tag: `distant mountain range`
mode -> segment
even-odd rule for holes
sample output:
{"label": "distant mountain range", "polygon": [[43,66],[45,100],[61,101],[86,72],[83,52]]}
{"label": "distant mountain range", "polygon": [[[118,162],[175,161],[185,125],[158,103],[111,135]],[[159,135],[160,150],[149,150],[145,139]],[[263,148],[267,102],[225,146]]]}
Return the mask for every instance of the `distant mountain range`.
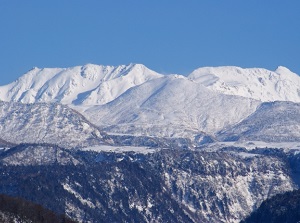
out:
{"label": "distant mountain range", "polygon": [[[197,69],[187,76],[177,75],[163,75],[153,71],[140,64],[121,65],[115,67],[89,64],[70,68],[34,68],[12,83],[5,86],[0,87],[0,99],[6,101],[28,103],[61,103],[67,105],[83,114],[89,121],[103,130],[112,134],[127,134],[141,136],[188,138],[197,145],[203,142],[203,136],[207,135],[212,138],[220,136],[221,140],[235,140],[245,138],[245,131],[239,131],[241,124],[251,117],[251,123],[255,122],[252,118],[262,118],[258,115],[252,115],[260,111],[262,102],[283,101],[280,105],[282,110],[286,107],[292,112],[291,102],[300,102],[300,77],[283,66],[274,71],[258,68],[243,69],[238,67],[207,67]],[[292,141],[298,140],[296,132],[284,138],[268,137],[269,141],[287,140]],[[229,130],[235,135],[243,133],[244,137],[228,137]],[[256,126],[256,135],[264,134],[261,126]],[[285,114],[277,112],[276,119],[282,120]],[[251,137],[252,140],[265,140],[266,137]],[[267,112],[276,108],[271,106]],[[296,127],[289,131],[298,131]],[[294,106],[295,111],[297,114],[297,106]],[[247,134],[253,130],[247,129]],[[285,131],[283,126],[281,131]]]}
{"label": "distant mountain range", "polygon": [[[165,76],[149,69],[141,64],[135,64],[116,66],[107,66],[88,64],[87,65],[68,68],[34,68],[12,83],[5,86],[0,87],[0,99],[6,101],[12,101],[25,103],[44,102],[58,102],[63,104],[82,105],[102,105],[114,100],[129,89],[137,86],[154,79],[161,78]],[[238,67],[206,67],[197,69],[186,77],[179,75],[170,75],[201,84],[213,91],[220,92],[226,94],[240,96],[262,101],[287,101],[300,102],[300,77],[296,74],[284,67],[279,67],[274,71],[258,68],[245,69]]]}
{"label": "distant mountain range", "polygon": [[[199,68],[187,76],[175,74],[163,75],[151,70],[140,64],[116,66],[88,65],[69,68],[34,68],[12,83],[0,87],[0,193],[22,198],[42,205],[59,214],[64,214],[80,222],[240,222],[258,208],[263,201],[277,194],[300,189],[300,76],[281,66],[274,71],[258,68],[244,69],[237,67],[211,67]],[[0,211],[0,219],[22,219],[17,215]],[[278,211],[276,206],[271,211]]]}

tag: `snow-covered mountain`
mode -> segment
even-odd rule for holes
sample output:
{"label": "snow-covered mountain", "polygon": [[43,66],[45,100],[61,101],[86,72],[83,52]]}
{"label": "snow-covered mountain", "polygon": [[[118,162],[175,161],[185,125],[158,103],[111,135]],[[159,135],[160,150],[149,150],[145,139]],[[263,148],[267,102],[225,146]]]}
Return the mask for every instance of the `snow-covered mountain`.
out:
{"label": "snow-covered mountain", "polygon": [[234,141],[238,140],[243,141],[254,141],[277,142],[300,142],[300,104],[291,102],[278,102],[267,102],[262,104],[257,110],[257,111],[236,125],[222,131],[219,134],[221,140],[230,141]]}
{"label": "snow-covered mountain", "polygon": [[106,66],[87,64],[88,65],[69,68],[48,68],[42,69],[38,68],[34,68],[12,83],[5,86],[0,87],[0,99],[4,101],[10,101],[26,103],[43,102],[58,102],[63,104],[84,105],[95,105],[104,104],[115,99],[117,97],[133,86],[139,85],[149,80],[163,76],[139,64],[135,64],[116,66]]}
{"label": "snow-covered mountain", "polygon": [[171,75],[156,79],[130,89],[113,101],[105,105],[97,106],[89,109],[84,112],[88,119],[100,126],[107,127],[106,130],[112,132],[151,135],[169,137],[189,137],[204,132],[211,134],[222,129],[226,126],[237,123],[255,111],[260,102],[251,99],[235,96],[226,95],[214,92],[206,88],[200,84],[192,81],[182,76],[174,75]]}
{"label": "snow-covered mountain", "polygon": [[2,139],[8,142],[16,144],[25,143],[43,143],[54,144],[68,148],[87,145],[96,145],[102,143],[102,135],[98,128],[93,125],[80,114],[77,112],[64,105],[56,104],[37,103],[33,104],[27,104],[7,102],[0,102],[0,135]]}
{"label": "snow-covered mountain", "polygon": [[[0,87],[0,99],[4,101],[11,101],[27,103],[42,102],[57,102],[72,105],[101,105],[112,101],[132,87],[140,85],[151,80],[165,76],[149,69],[141,64],[134,64],[115,66],[105,66],[101,65],[87,64],[87,65],[68,68],[34,68],[22,76],[13,83]],[[244,69],[239,67],[227,66],[221,67],[207,67],[199,68],[192,72],[187,78],[203,85],[211,90],[226,94],[246,97],[265,102],[279,100],[286,101],[300,102],[300,77],[286,68],[281,66],[274,71],[267,70],[262,68],[250,68]]]}
{"label": "snow-covered mountain", "polygon": [[205,134],[213,135],[224,128],[237,124],[254,112],[261,102],[279,100],[300,102],[300,77],[286,68],[280,67],[275,71],[258,68],[244,69],[237,67],[207,67],[197,69],[187,77],[179,75],[163,75],[155,72],[140,64],[123,65],[115,67],[88,64],[71,68],[47,68],[43,69],[35,68],[30,71],[11,84],[0,87],[0,99],[4,101],[14,101],[26,103],[45,102],[57,102],[69,105],[73,108],[81,112],[94,124],[112,133],[116,133],[168,137],[183,137],[195,140],[202,141]]}
{"label": "snow-covered mountain", "polygon": [[[300,86],[299,77],[282,66],[274,72],[263,69],[245,69],[234,67],[200,68],[187,77],[179,75],[162,75],[150,70],[142,65],[132,65],[115,67],[90,65],[69,68],[41,69],[35,68],[11,84],[0,87],[0,149],[1,193],[22,197],[39,203],[59,213],[64,213],[81,222],[95,221],[112,222],[128,221],[135,222],[239,222],[259,206],[263,200],[279,193],[299,188],[299,169],[300,163],[299,146],[300,113],[299,92]],[[217,140],[242,140],[238,142],[219,142],[197,146]],[[267,149],[280,143],[285,144],[285,149]],[[242,142],[257,140],[265,141],[264,148],[254,148],[262,142]],[[296,147],[289,147],[287,141],[295,143]],[[279,102],[268,102],[274,100],[286,100]]]}
{"label": "snow-covered mountain", "polygon": [[263,102],[272,101],[285,101],[300,102],[300,76],[292,72],[287,68],[280,66],[274,71],[272,71],[260,68],[255,68],[245,69],[238,67],[207,67],[196,69],[187,77],[193,80],[204,85],[208,88],[221,93],[232,95],[237,95],[263,101]]}

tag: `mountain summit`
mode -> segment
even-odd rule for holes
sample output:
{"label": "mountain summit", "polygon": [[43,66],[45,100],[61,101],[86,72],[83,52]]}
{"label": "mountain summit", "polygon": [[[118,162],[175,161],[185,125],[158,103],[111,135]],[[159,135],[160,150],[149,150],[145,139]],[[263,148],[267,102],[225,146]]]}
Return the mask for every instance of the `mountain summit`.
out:
{"label": "mountain summit", "polygon": [[[34,68],[26,73],[14,82],[10,84],[0,87],[0,99],[4,101],[12,101],[25,103],[44,102],[57,102],[72,105],[80,105],[87,106],[102,105],[112,101],[131,88],[142,84],[151,80],[165,76],[149,69],[141,64],[134,64],[115,66],[105,66],[101,65],[87,64],[87,65],[68,68]],[[245,69],[238,67],[228,66],[222,67],[208,67],[198,68],[186,77],[179,75],[176,76],[188,79],[206,86],[210,90],[225,94],[241,96],[265,102],[274,101],[285,101],[300,102],[300,77],[287,68],[280,66],[274,71],[267,70],[262,68],[249,68]]]}
{"label": "mountain summit", "polygon": [[65,104],[82,105],[98,105],[110,102],[130,88],[141,84],[149,80],[163,76],[151,70],[140,64],[135,64],[116,66],[107,66],[88,64],[83,66],[78,66],[70,68],[34,68],[12,83],[5,86],[0,87],[0,99],[6,101],[12,101],[25,103],[44,102],[57,102]]}
{"label": "mountain summit", "polygon": [[285,101],[300,102],[300,77],[285,67],[279,66],[275,71],[271,71],[260,68],[251,68],[245,69],[238,67],[206,67],[197,69],[188,76],[191,80],[201,83],[211,90],[217,91],[225,94],[242,96],[266,102],[275,101]]}

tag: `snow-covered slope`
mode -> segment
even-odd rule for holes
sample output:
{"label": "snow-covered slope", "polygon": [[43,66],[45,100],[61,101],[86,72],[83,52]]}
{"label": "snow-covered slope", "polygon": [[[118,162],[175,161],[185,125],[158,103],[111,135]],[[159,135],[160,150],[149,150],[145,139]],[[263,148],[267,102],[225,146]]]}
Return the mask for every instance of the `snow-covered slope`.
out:
{"label": "snow-covered slope", "polygon": [[113,100],[131,87],[144,83],[145,81],[160,77],[162,76],[140,64],[131,64],[127,66],[123,65],[117,67],[88,64],[88,65],[69,68],[46,68],[44,69],[34,68],[14,82],[8,85],[0,87],[0,99],[4,101],[12,101],[25,103],[44,102],[59,102],[64,104],[83,105],[95,105],[104,104]]}
{"label": "snow-covered slope", "polygon": [[266,102],[259,107],[256,112],[238,124],[230,128],[223,130],[219,135],[221,140],[232,141],[240,140],[245,141],[254,141],[277,142],[300,142],[300,104],[291,102]]}
{"label": "snow-covered slope", "polygon": [[101,144],[101,139],[102,137],[100,131],[83,117],[82,115],[66,106],[58,104],[42,104],[38,103],[34,104],[27,104],[8,102],[0,102],[0,135],[2,139],[11,143],[19,144],[20,143],[45,143],[54,144],[68,148],[79,146],[94,145]]}
{"label": "snow-covered slope", "polygon": [[232,95],[237,95],[267,102],[268,101],[287,101],[300,102],[300,76],[281,66],[274,71],[270,71],[262,68],[255,68],[245,69],[238,67],[232,67],[206,67],[197,69],[188,76],[190,79],[203,84],[208,88],[221,93]]}
{"label": "snow-covered slope", "polygon": [[178,75],[170,75],[150,81],[130,89],[115,100],[105,105],[93,107],[84,112],[89,119],[101,126],[110,126],[106,129],[113,132],[143,134],[170,137],[184,137],[203,132],[212,134],[226,126],[235,124],[255,111],[260,102],[254,100],[241,97],[226,95],[214,92],[206,88],[200,84]]}

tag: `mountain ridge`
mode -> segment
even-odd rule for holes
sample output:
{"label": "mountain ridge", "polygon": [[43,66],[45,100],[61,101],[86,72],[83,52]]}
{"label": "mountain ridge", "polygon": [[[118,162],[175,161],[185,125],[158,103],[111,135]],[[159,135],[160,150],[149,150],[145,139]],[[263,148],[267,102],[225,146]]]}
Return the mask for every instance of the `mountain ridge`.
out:
{"label": "mountain ridge", "polygon": [[81,114],[65,105],[57,104],[38,103],[32,104],[26,104],[15,102],[0,102],[0,129],[1,139],[14,144],[29,143],[46,143],[55,144],[66,148],[70,148],[85,145],[97,145],[103,143],[102,134],[98,128],[92,124]]}
{"label": "mountain ridge", "polygon": [[[4,101],[13,101],[25,103],[44,102],[57,102],[65,104],[101,104],[109,102],[124,92],[129,88],[133,86],[138,85],[150,79],[157,78],[162,76],[140,64],[134,64],[115,66],[107,66],[88,64],[87,65],[68,68],[34,68],[10,84],[0,87],[0,99]],[[115,85],[119,86],[116,89]]]}
{"label": "mountain ridge", "polygon": [[239,67],[230,66],[226,67],[205,67],[194,70],[188,77],[189,78],[204,85],[210,89],[226,94],[237,95],[263,101],[261,102],[280,101],[285,101],[300,102],[300,93],[299,89],[300,85],[300,77],[296,74],[292,72],[287,68],[280,66],[274,71],[270,71],[262,68],[249,68],[245,69]]}
{"label": "mountain ridge", "polygon": [[[82,105],[86,106],[93,105],[102,105],[114,100],[132,87],[142,84],[150,80],[162,77],[167,76],[154,71],[141,64],[134,64],[114,66],[109,66],[90,64],[66,68],[39,68],[35,67],[11,83],[0,87],[0,99],[4,101],[13,101],[26,103],[43,102],[57,102],[65,104]],[[300,102],[300,77],[285,67],[279,66],[274,72],[263,68],[244,68],[233,66],[221,66],[219,67],[203,67],[196,69],[187,76],[177,75],[179,77],[183,77],[202,84],[210,89],[221,93],[246,97],[265,102],[270,101],[282,100],[287,101]]]}

